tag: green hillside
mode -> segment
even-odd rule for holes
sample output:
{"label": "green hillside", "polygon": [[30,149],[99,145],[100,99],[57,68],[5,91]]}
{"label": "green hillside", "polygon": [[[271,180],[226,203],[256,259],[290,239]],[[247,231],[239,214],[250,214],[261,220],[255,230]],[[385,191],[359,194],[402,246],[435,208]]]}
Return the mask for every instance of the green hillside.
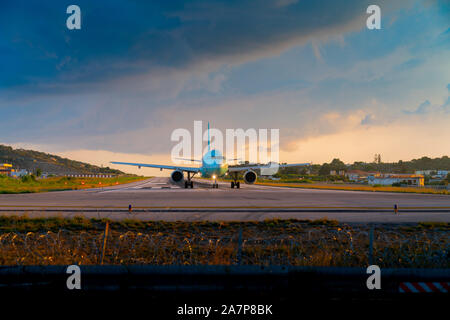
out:
{"label": "green hillside", "polygon": [[10,163],[16,168],[25,169],[31,172],[34,172],[38,169],[45,173],[54,174],[81,174],[85,173],[98,174],[123,174],[120,170],[111,169],[108,167],[101,167],[78,161],[76,161],[50,154],[31,150],[18,149],[14,149],[10,146],[0,145],[0,163]]}

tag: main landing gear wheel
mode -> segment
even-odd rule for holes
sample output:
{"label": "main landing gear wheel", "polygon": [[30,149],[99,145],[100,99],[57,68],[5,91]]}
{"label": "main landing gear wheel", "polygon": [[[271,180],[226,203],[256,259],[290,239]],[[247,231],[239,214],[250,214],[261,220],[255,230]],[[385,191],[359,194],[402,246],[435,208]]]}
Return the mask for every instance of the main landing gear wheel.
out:
{"label": "main landing gear wheel", "polygon": [[187,180],[185,182],[185,188],[189,188],[189,186],[192,190],[193,188],[193,181],[191,179],[195,176],[195,172],[194,174],[193,172],[191,176],[191,172],[188,172],[187,175]]}
{"label": "main landing gear wheel", "polygon": [[237,182],[232,181],[231,184],[231,188],[237,187],[235,188],[240,188],[240,182],[239,181]]}
{"label": "main landing gear wheel", "polygon": [[234,188],[235,186],[235,184],[232,180],[231,184],[231,188]]}
{"label": "main landing gear wheel", "polygon": [[217,188],[218,190],[218,184],[216,183],[212,185],[213,188]]}

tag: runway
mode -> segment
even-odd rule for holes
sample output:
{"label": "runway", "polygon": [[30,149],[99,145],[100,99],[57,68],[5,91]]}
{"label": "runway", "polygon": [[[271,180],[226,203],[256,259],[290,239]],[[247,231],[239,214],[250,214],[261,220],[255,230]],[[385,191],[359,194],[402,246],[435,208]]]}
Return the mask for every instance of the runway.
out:
{"label": "runway", "polygon": [[[0,194],[0,214],[9,215],[27,214],[29,216],[55,216],[70,217],[76,215],[99,218],[122,219],[162,220],[173,221],[180,220],[189,221],[208,220],[212,221],[227,220],[260,220],[276,218],[315,219],[328,218],[344,222],[367,223],[371,222],[396,223],[403,223],[429,221],[450,222],[450,196],[444,195],[372,192],[325,190],[262,186],[256,185],[241,185],[241,189],[231,189],[228,183],[219,183],[219,189],[212,189],[209,182],[201,179],[195,180],[194,189],[185,189],[179,185],[170,182],[168,178],[155,177],[144,181],[110,187],[82,190],[21,194]],[[397,203],[400,213],[394,214],[393,207]],[[131,213],[127,210],[129,205],[133,206]]]}

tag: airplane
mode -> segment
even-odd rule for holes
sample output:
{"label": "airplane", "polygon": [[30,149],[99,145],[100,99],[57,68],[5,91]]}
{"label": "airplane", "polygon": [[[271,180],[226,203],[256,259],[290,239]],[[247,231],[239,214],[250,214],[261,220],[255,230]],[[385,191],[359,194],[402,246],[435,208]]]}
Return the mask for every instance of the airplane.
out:
{"label": "airplane", "polygon": [[[201,162],[201,167],[191,167],[164,165],[138,163],[118,162],[112,161],[111,164],[137,166],[138,168],[145,167],[173,170],[171,176],[171,180],[176,183],[184,182],[185,188],[193,188],[193,183],[192,179],[196,174],[200,174],[203,177],[214,179],[213,188],[218,188],[217,178],[225,175],[229,175],[232,177],[231,188],[240,188],[240,183],[238,180],[238,175],[240,172],[244,172],[243,177],[245,184],[254,184],[257,179],[257,174],[255,170],[273,169],[273,163],[262,165],[236,166],[228,166],[226,158],[222,155],[220,151],[215,149],[210,150],[209,122],[208,125],[208,150],[202,158],[202,160],[190,159],[179,159],[195,162]],[[298,163],[296,164],[279,164],[278,168],[294,167],[301,166],[309,166],[311,163]],[[185,180],[184,172],[187,172],[187,180]]]}

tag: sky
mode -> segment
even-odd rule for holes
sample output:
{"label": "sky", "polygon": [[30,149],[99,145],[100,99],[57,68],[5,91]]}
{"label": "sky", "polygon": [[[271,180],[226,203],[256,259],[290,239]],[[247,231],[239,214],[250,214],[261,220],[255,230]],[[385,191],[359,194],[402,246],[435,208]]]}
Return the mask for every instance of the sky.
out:
{"label": "sky", "polygon": [[[336,0],[187,1],[93,1],[5,0],[0,5],[0,143],[52,153],[107,167],[109,161],[126,161],[170,164],[170,153],[175,144],[169,137],[176,128],[192,130],[194,121],[199,120],[223,131],[228,128],[280,128],[280,161],[324,163],[338,157],[349,164],[355,161],[372,161],[374,154],[381,154],[383,161],[407,160],[424,156],[437,157],[450,154],[450,1],[394,1]],[[381,9],[381,30],[370,30],[366,27],[367,7],[376,3]],[[77,4],[81,10],[81,30],[69,30],[66,26],[67,6]],[[160,174],[152,169],[139,169],[110,166],[129,172],[145,174]]]}

